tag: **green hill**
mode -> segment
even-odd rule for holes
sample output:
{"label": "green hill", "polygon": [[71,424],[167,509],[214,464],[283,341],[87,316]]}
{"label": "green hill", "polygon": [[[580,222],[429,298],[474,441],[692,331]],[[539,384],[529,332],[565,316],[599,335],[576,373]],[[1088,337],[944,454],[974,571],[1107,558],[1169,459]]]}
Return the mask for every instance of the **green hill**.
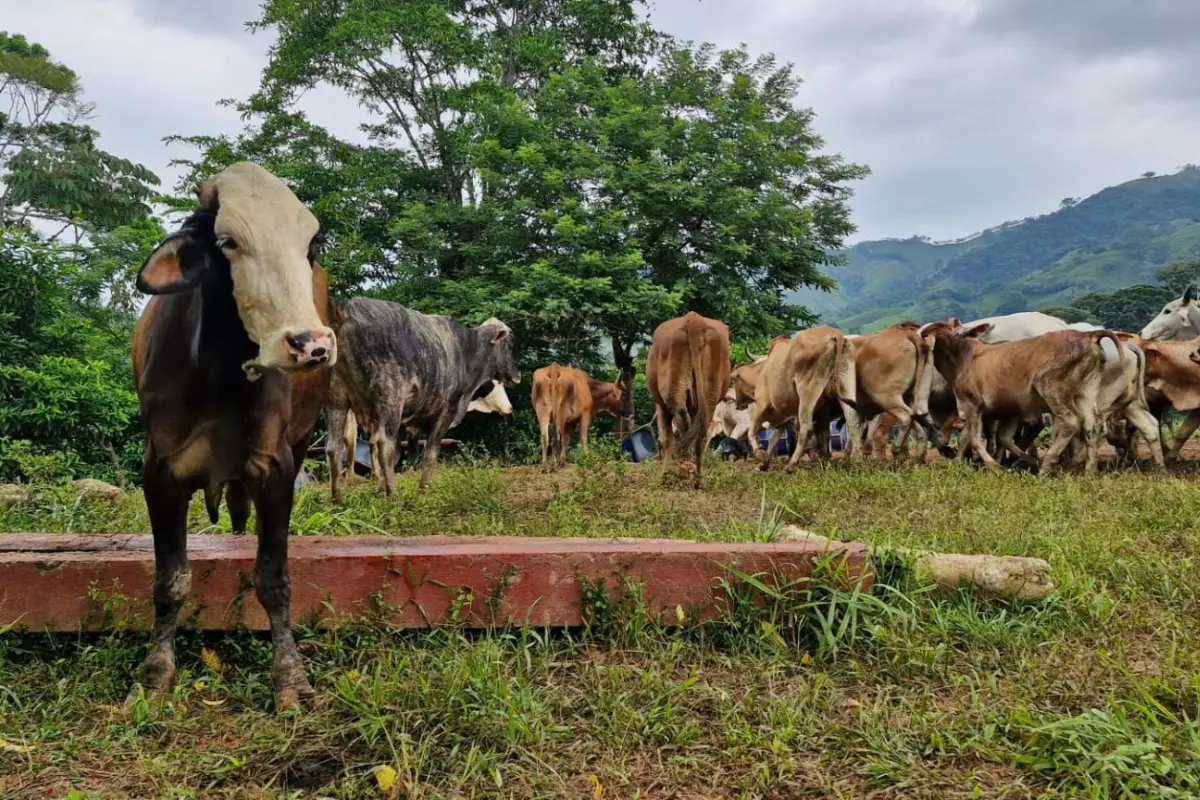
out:
{"label": "green hill", "polygon": [[1078,202],[1067,202],[1053,213],[1003,225],[958,242],[935,243],[922,238],[862,242],[845,251],[847,263],[831,272],[840,288],[832,293],[806,289],[792,294],[792,301],[807,306],[847,332],[874,330],[905,318],[925,320],[958,316],[966,318],[1070,304],[1076,298],[1094,292],[1109,292],[1136,283],[1155,283],[1154,270],[1166,264],[1200,257],[1200,168],[1190,166],[1172,175],[1141,178],[1109,188]]}

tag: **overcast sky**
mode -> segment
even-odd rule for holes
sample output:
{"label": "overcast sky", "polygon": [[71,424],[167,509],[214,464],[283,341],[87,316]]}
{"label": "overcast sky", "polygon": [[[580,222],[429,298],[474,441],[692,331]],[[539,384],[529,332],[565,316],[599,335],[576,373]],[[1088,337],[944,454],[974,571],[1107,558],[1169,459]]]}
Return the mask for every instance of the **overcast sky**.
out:
{"label": "overcast sky", "polygon": [[[858,184],[853,204],[859,239],[924,234],[939,239],[963,236],[998,223],[1053,210],[1064,196],[1084,196],[1149,170],[1164,172],[1200,159],[1200,12],[1194,0],[656,0],[650,14],[657,27],[682,38],[733,46],[745,42],[753,53],[774,52],[806,80],[797,102],[817,111],[817,129],[832,150],[871,167],[874,174]],[[166,135],[231,132],[241,127],[235,113],[214,106],[221,97],[243,98],[256,87],[270,34],[249,35],[240,24],[255,15],[256,0],[0,0],[0,27],[28,35],[80,74],[106,149],[145,164],[173,183],[168,160],[188,154],[182,146],[166,147],[160,140]],[[317,121],[342,134],[352,134],[363,113],[335,91],[323,91],[307,97],[304,106]]]}

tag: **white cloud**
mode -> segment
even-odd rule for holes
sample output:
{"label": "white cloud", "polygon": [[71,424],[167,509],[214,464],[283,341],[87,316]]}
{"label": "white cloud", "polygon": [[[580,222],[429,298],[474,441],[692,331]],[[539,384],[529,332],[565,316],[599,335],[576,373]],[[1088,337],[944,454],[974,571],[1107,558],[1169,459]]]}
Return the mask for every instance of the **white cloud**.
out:
{"label": "white cloud", "polygon": [[[730,47],[745,42],[753,53],[774,52],[805,79],[798,101],[816,110],[816,127],[831,149],[872,167],[874,175],[859,184],[853,204],[861,238],[923,234],[949,239],[1003,221],[1052,210],[1062,197],[1086,195],[1150,169],[1165,171],[1199,159],[1194,131],[1200,128],[1200,89],[1193,80],[1200,63],[1192,44],[1200,34],[1200,15],[1174,0],[909,0],[655,0],[650,15],[657,26],[682,38]],[[236,112],[215,106],[219,98],[243,98],[256,87],[272,36],[246,32],[243,21],[257,12],[250,0],[0,0],[0,25],[38,41],[81,75],[88,97],[97,104],[96,125],[107,149],[150,166],[172,183],[169,159],[189,155],[184,147],[167,148],[160,140],[166,135],[233,132],[241,127]],[[354,137],[365,112],[335,90],[321,89],[304,98],[302,108],[340,135]]]}

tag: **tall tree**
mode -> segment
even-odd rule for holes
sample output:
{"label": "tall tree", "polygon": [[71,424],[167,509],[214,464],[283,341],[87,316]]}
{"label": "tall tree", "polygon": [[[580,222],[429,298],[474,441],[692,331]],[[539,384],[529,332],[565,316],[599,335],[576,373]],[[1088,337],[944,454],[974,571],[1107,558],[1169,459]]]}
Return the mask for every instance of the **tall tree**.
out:
{"label": "tall tree", "polygon": [[[832,286],[821,271],[852,230],[847,205],[850,184],[867,170],[821,151],[824,142],[812,131],[813,112],[795,105],[799,80],[771,57],[676,44],[639,21],[636,0],[412,0],[268,0],[256,25],[278,35],[258,93],[239,105],[251,124],[239,137],[185,140],[201,149],[187,180],[241,157],[254,157],[294,182],[299,195],[322,215],[332,246],[325,257],[339,292],[366,290],[417,308],[474,321],[495,313],[513,325],[527,365],[554,358],[594,366],[608,350],[629,381],[636,352],[658,322],[688,309],[723,318],[741,335],[793,328],[810,318],[805,309],[786,305],[783,293],[803,285]],[[342,143],[304,118],[294,107],[299,93],[321,84],[343,89],[373,114],[364,145]]]}
{"label": "tall tree", "polygon": [[96,145],[98,133],[84,123],[93,114],[93,105],[84,101],[77,75],[67,67],[55,61],[45,48],[19,35],[0,32],[0,107],[8,110],[0,113],[0,225],[24,226],[39,220],[52,228],[52,240],[70,230],[77,244],[85,237],[88,227],[107,231],[146,218],[158,178],[144,167],[101,150]]}
{"label": "tall tree", "polygon": [[128,352],[135,303],[131,273],[163,234],[148,205],[159,180],[149,170],[98,149],[96,132],[84,124],[93,107],[83,100],[77,76],[40,46],[19,35],[0,34],[0,129],[0,340],[5,341],[5,356],[0,362],[0,479],[48,477],[45,464],[53,461],[56,477],[87,473],[116,477],[139,460],[141,446]]}

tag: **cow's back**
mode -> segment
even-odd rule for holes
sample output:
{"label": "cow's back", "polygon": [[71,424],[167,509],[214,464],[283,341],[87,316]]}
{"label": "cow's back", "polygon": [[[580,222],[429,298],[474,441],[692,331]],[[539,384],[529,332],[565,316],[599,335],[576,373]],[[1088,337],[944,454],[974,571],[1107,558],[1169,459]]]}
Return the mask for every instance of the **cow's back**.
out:
{"label": "cow's back", "polygon": [[576,422],[585,414],[592,414],[592,399],[590,394],[587,374],[579,369],[555,363],[535,371],[533,378],[533,399],[535,410],[539,417],[546,416],[564,425]]}
{"label": "cow's back", "polygon": [[430,418],[439,414],[463,391],[464,365],[461,341],[466,329],[446,317],[426,315],[387,301],[356,297],[343,304],[338,335],[340,352],[336,376],[348,384],[348,389],[368,407],[381,403],[404,402],[404,420]]}

